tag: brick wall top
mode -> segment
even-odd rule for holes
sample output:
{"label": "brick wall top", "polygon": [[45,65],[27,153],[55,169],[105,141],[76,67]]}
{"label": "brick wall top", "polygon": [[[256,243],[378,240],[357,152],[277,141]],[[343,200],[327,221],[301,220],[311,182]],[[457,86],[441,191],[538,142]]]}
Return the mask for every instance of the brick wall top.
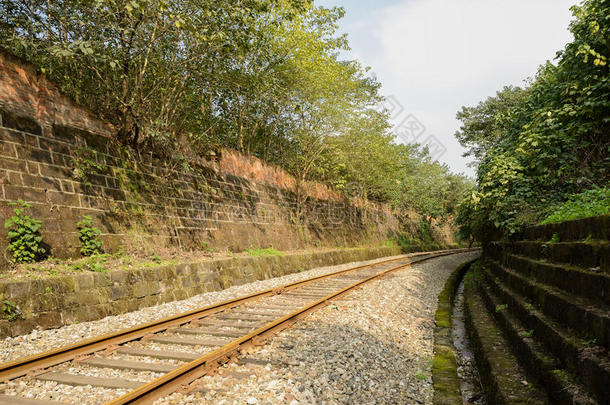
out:
{"label": "brick wall top", "polygon": [[36,119],[43,128],[55,125],[67,126],[85,130],[101,135],[110,136],[113,132],[112,126],[96,117],[93,113],[78,105],[59,90],[58,86],[53,83],[33,65],[19,58],[0,48],[0,107],[18,116],[22,116]]}

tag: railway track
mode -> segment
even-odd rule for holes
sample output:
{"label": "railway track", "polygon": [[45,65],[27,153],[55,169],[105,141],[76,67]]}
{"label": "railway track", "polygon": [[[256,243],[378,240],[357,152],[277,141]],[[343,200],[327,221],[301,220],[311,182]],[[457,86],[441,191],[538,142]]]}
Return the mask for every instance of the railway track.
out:
{"label": "railway track", "polygon": [[[213,373],[218,366],[230,361],[240,354],[264,343],[269,337],[294,323],[299,319],[367,282],[416,263],[442,256],[469,251],[469,249],[418,253],[351,268],[237,298],[128,329],[86,340],[67,346],[8,362],[0,365],[0,382],[15,380],[26,387],[33,382],[51,382],[90,389],[94,399],[97,390],[104,390],[111,399],[106,404],[149,404],[162,397],[179,390],[186,392],[198,388],[193,382],[204,375]],[[51,405],[59,402],[4,395],[0,395],[0,404]]]}

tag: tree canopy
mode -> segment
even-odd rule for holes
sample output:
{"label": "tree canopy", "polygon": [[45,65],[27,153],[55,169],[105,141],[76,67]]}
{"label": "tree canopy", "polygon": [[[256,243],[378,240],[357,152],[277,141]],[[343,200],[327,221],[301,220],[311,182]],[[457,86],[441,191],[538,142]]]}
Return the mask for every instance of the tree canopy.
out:
{"label": "tree canopy", "polygon": [[610,175],[610,83],[608,60],[610,54],[610,4],[602,0],[588,0],[572,8],[574,19],[569,27],[575,39],[556,55],[556,63],[548,62],[539,68],[538,73],[525,88],[507,87],[475,107],[465,107],[456,115],[463,124],[456,136],[476,159],[477,171],[477,187],[461,205],[460,221],[464,232],[484,239],[494,230],[507,234],[514,233],[525,225],[536,223],[545,218],[553,207],[586,190],[607,186]]}
{"label": "tree canopy", "polygon": [[337,23],[344,14],[343,8],[316,7],[311,0],[121,0],[13,0],[0,3],[0,41],[12,52],[36,64],[69,95],[113,124],[119,140],[133,148],[146,148],[168,158],[191,153],[203,155],[218,148],[232,148],[284,167],[301,182],[313,179],[327,183],[350,194],[356,189],[359,196],[416,211],[426,218],[445,219],[453,213],[455,202],[471,186],[465,177],[451,174],[447,167],[431,160],[427,151],[416,145],[400,145],[395,142],[387,112],[375,108],[381,101],[380,84],[368,69],[356,61],[339,59],[341,51],[349,49],[347,38],[337,34]]}

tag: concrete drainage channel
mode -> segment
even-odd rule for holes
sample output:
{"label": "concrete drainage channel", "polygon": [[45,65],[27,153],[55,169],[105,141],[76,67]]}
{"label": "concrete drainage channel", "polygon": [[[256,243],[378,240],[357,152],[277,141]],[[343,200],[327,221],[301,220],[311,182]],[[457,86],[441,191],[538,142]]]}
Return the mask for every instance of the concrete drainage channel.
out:
{"label": "concrete drainage channel", "polygon": [[465,263],[455,270],[448,279],[438,299],[438,307],[435,317],[433,375],[434,391],[434,405],[440,405],[464,404],[471,405],[483,405],[487,403],[483,394],[483,390],[466,328],[464,316],[464,276],[477,259]]}
{"label": "concrete drainage channel", "polygon": [[488,403],[480,380],[480,376],[477,368],[473,350],[466,328],[464,308],[464,281],[462,280],[455,294],[452,318],[453,340],[456,351],[457,374],[460,379],[460,385],[463,404],[474,405],[485,405]]}
{"label": "concrete drainage channel", "polygon": [[[213,373],[215,368],[264,343],[272,335],[294,323],[300,318],[369,281],[429,259],[470,250],[458,250],[420,253],[348,269],[261,292],[193,311],[138,327],[118,332],[48,352],[0,365],[0,377],[2,381],[17,380],[23,385],[44,381],[80,386],[105,391],[110,404],[152,403],[156,399],[178,390],[196,390],[197,386],[191,383],[201,376]],[[0,403],[49,404],[54,402],[32,400],[8,396],[0,399]],[[125,370],[139,373],[135,381],[125,377]],[[138,358],[155,360],[141,362]]]}

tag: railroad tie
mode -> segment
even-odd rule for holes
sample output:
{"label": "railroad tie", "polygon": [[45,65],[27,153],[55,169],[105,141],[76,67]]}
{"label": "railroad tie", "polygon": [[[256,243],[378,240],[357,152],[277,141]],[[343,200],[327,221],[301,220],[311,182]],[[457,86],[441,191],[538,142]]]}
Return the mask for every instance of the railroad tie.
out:
{"label": "railroad tie", "polygon": [[175,351],[167,350],[159,351],[161,350],[151,350],[134,348],[126,347],[120,347],[116,352],[121,354],[125,354],[135,356],[144,356],[161,359],[170,359],[189,362],[194,360],[200,357],[201,355],[196,353]]}
{"label": "railroad tie", "polygon": [[254,321],[263,321],[277,318],[277,315],[266,315],[262,316],[251,313],[237,312],[239,313],[229,313],[216,315],[215,317],[221,319],[235,320]]}
{"label": "railroad tie", "polygon": [[77,386],[83,386],[88,385],[106,388],[121,389],[134,389],[144,384],[143,382],[133,381],[117,378],[106,378],[86,376],[57,372],[51,372],[42,374],[36,377],[36,379],[44,381],[53,381],[62,384]]}
{"label": "railroad tie", "polygon": [[252,330],[263,324],[260,322],[240,322],[227,320],[213,319],[205,319],[197,321],[197,326],[220,327],[227,327],[237,329]]}
{"label": "railroad tie", "polygon": [[160,373],[168,373],[177,367],[175,366],[166,364],[143,362],[139,361],[119,360],[97,357],[93,357],[82,361],[81,363],[91,366],[103,368],[109,368],[125,370],[144,371],[150,371]]}
{"label": "railroad tie", "polygon": [[184,345],[201,346],[211,347],[222,346],[230,342],[228,340],[212,338],[197,338],[174,336],[161,335],[159,336],[156,335],[150,338],[150,342],[151,341],[159,343]]}
{"label": "railroad tie", "polygon": [[241,331],[231,330],[226,330],[211,328],[197,328],[183,327],[175,330],[174,332],[180,334],[202,335],[206,335],[224,337],[240,337],[247,333]]}
{"label": "railroad tie", "polygon": [[33,399],[25,398],[9,395],[0,395],[0,405],[59,405],[63,403],[45,399]]}

